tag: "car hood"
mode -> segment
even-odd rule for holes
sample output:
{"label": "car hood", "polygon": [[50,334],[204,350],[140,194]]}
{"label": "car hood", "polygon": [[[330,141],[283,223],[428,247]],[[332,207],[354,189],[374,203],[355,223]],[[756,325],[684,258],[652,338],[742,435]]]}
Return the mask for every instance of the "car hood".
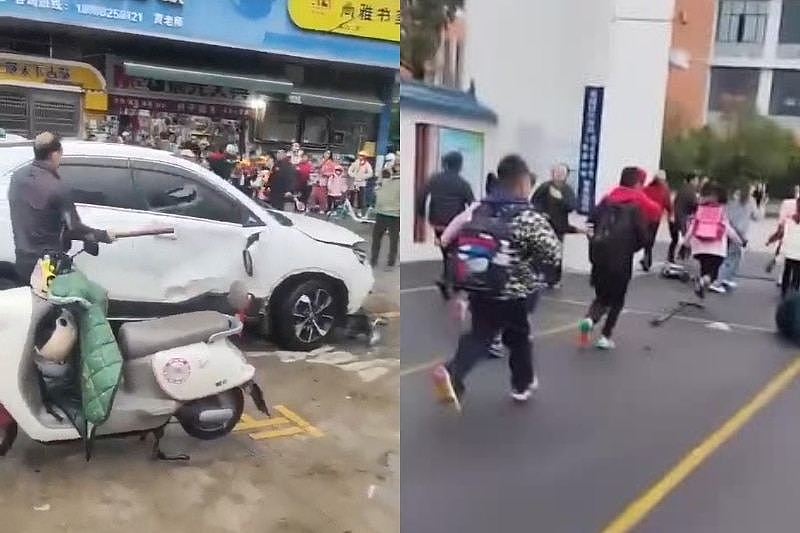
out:
{"label": "car hood", "polygon": [[291,220],[294,228],[311,238],[321,242],[349,246],[365,240],[357,234],[347,229],[333,223],[317,219],[313,217],[292,213],[283,212],[282,214]]}

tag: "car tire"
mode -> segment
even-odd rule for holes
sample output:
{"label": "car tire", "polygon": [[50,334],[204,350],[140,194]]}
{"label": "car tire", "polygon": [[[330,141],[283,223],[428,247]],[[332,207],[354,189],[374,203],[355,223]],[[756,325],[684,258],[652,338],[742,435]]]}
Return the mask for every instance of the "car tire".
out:
{"label": "car tire", "polygon": [[331,284],[321,279],[311,279],[303,282],[280,295],[279,299],[272,311],[277,339],[282,347],[290,350],[307,351],[317,348],[329,340],[333,335],[336,325],[341,323],[344,306],[338,301],[337,294]]}

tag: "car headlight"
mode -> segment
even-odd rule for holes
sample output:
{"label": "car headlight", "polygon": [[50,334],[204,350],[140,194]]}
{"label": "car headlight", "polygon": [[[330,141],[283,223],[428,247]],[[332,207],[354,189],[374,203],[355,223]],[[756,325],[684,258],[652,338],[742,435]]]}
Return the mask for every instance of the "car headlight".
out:
{"label": "car headlight", "polygon": [[360,241],[352,245],[352,249],[359,262],[362,264],[366,264],[368,255],[367,247],[367,243],[364,241]]}

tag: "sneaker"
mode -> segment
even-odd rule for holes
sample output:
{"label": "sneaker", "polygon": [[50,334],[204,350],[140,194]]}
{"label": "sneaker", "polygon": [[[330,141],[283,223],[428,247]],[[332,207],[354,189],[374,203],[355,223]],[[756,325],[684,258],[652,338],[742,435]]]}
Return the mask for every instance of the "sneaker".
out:
{"label": "sneaker", "polygon": [[555,283],[549,283],[548,286],[550,289],[555,290],[559,290],[563,287],[562,286],[561,282],[557,282]]}
{"label": "sneaker", "polygon": [[705,297],[705,285],[700,277],[695,277],[693,281],[694,285],[694,291],[697,297],[701,299]]}
{"label": "sneaker", "polygon": [[512,399],[517,402],[525,402],[529,400],[532,395],[532,391],[530,387],[522,391],[512,390],[511,395]]}
{"label": "sneaker", "polygon": [[721,282],[725,287],[732,290],[738,288],[738,283],[734,281],[725,280]]}
{"label": "sneaker", "polygon": [[452,377],[445,365],[441,364],[434,369],[433,375],[434,385],[438,400],[442,403],[452,404],[457,411],[461,412],[461,403]]}
{"label": "sneaker", "polygon": [[499,359],[504,357],[506,354],[506,348],[502,340],[502,335],[498,334],[493,340],[489,348],[489,353],[491,357]]}
{"label": "sneaker", "polygon": [[588,346],[589,342],[589,337],[594,327],[594,323],[592,319],[587,317],[580,321],[578,325],[579,333],[579,345],[582,347]]}
{"label": "sneaker", "polygon": [[595,343],[595,348],[602,350],[612,350],[616,348],[614,341],[602,335]]}
{"label": "sneaker", "polygon": [[722,283],[718,283],[716,282],[711,284],[708,288],[709,290],[719,294],[723,294],[727,293],[727,289]]}

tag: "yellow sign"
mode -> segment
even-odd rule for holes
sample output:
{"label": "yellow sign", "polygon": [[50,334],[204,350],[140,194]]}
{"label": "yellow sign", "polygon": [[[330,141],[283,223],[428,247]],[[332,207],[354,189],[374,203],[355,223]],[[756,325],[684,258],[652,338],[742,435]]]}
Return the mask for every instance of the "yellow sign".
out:
{"label": "yellow sign", "polygon": [[400,21],[401,15],[400,0],[288,0],[288,7],[291,19],[300,28],[328,33],[333,33],[372,39],[396,42],[400,42]]}
{"label": "yellow sign", "polygon": [[83,88],[86,94],[85,104],[86,110],[107,111],[106,81],[99,71],[89,64],[71,61],[40,58],[32,56],[4,53],[0,53],[0,80],[9,80],[32,83],[43,83],[55,85],[67,85]]}

